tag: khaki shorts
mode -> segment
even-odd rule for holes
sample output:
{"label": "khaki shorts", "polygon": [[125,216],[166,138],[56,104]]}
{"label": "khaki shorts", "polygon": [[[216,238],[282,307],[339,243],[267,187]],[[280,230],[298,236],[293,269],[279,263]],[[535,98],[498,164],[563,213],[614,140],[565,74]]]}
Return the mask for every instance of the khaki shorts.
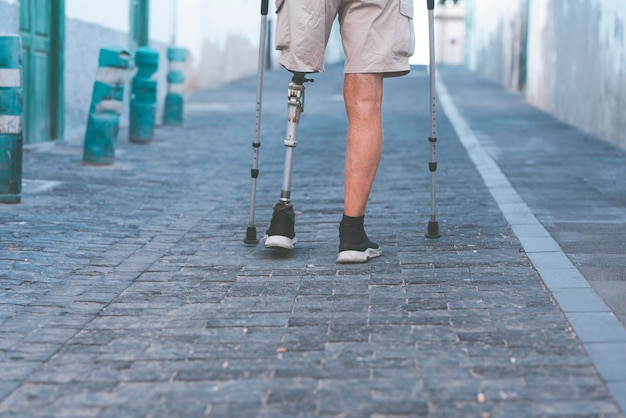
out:
{"label": "khaki shorts", "polygon": [[324,54],[334,20],[338,16],[342,41],[346,59],[344,69],[344,73],[382,73],[386,76],[397,76],[406,74],[410,71],[409,58],[414,53],[415,39],[413,23],[413,0],[275,0],[277,15],[276,38],[276,49],[281,50],[280,64],[290,71],[307,73],[324,71]]}

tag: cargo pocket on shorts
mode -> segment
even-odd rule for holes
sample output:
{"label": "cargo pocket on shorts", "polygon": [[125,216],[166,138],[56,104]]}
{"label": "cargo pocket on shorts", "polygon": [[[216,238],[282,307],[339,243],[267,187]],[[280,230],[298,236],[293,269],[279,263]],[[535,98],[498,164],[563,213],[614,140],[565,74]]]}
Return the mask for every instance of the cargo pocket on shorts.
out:
{"label": "cargo pocket on shorts", "polygon": [[415,36],[413,18],[413,0],[399,0],[399,13],[398,24],[396,28],[396,43],[394,46],[394,51],[395,55],[404,56],[409,56],[413,55],[415,47]]}
{"label": "cargo pocket on shorts", "polygon": [[278,50],[288,49],[290,44],[290,36],[287,17],[282,9],[286,0],[275,0],[276,15],[276,24],[275,45],[275,49]]}

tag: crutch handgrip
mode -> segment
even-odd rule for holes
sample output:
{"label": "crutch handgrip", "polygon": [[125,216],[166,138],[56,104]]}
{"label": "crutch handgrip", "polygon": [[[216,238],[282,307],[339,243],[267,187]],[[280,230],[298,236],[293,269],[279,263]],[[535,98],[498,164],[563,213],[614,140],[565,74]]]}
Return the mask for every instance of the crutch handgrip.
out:
{"label": "crutch handgrip", "polygon": [[266,16],[268,13],[268,5],[269,1],[267,0],[262,0],[261,3],[261,15]]}
{"label": "crutch handgrip", "polygon": [[427,0],[427,6],[428,10],[434,10],[435,6],[435,4],[434,0]]}

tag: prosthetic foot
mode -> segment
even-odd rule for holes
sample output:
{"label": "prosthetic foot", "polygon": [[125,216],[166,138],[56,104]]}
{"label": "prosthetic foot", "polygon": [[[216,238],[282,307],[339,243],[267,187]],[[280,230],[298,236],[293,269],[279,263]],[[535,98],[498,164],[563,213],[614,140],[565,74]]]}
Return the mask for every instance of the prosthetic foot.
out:
{"label": "prosthetic foot", "polygon": [[295,225],[295,215],[291,201],[291,178],[292,172],[294,151],[297,144],[297,131],[301,113],[304,111],[304,94],[305,90],[304,83],[314,81],[307,78],[305,73],[296,72],[293,76],[288,88],[288,115],[286,137],[284,141],[285,149],[285,157],[283,183],[279,201],[275,206],[271,222],[264,238],[265,246],[269,248],[288,249],[292,249],[296,241],[294,223]]}

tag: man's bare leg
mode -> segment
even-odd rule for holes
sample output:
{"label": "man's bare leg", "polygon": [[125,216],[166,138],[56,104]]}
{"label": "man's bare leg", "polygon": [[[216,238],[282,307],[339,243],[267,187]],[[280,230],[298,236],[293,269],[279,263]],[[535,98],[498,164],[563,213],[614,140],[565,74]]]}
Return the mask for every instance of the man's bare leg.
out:
{"label": "man's bare leg", "polygon": [[369,240],[363,226],[365,210],[382,152],[382,74],[346,74],[344,81],[344,98],[348,119],[347,149],[346,153],[344,183],[344,214],[339,228],[340,242],[337,263],[361,263],[378,256],[382,253],[378,245]]}
{"label": "man's bare leg", "polygon": [[344,81],[344,98],[348,120],[347,148],[346,153],[344,181],[344,215],[355,217],[363,216],[381,156],[383,139],[382,128],[382,111],[383,79],[382,74],[346,74]]}

